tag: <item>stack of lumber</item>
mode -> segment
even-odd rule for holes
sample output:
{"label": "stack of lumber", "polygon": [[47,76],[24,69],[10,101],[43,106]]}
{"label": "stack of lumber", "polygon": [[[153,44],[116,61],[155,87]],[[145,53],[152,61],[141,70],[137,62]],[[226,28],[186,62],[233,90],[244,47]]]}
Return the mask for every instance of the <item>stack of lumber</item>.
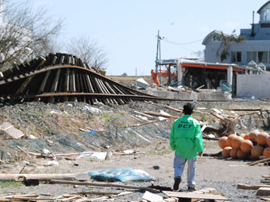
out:
{"label": "stack of lumber", "polygon": [[260,198],[261,200],[270,201],[270,185],[261,184],[259,185],[250,185],[239,183],[237,185],[238,190],[239,189],[244,189],[253,190],[257,190],[256,195],[259,196],[264,196]]}

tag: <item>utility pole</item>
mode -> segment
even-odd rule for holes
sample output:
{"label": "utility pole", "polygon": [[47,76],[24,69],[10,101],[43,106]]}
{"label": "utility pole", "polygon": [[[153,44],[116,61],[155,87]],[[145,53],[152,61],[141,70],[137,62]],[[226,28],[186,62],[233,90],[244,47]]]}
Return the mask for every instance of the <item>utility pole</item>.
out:
{"label": "utility pole", "polygon": [[137,68],[135,69],[136,71],[135,70],[136,79],[136,91],[137,89]]}
{"label": "utility pole", "polygon": [[[156,59],[156,63],[155,61],[156,65],[156,71],[158,74],[158,66],[159,66],[157,62],[159,60],[161,60],[161,51],[160,40],[162,39],[159,34],[159,30],[158,29],[157,42],[157,46]],[[162,83],[161,78],[163,78],[159,75],[160,82]]]}
{"label": "utility pole", "polygon": [[161,37],[159,35],[159,29],[158,31],[157,40],[157,44],[156,59],[156,72],[158,72],[158,65],[157,61],[161,59],[161,55],[160,42]]}

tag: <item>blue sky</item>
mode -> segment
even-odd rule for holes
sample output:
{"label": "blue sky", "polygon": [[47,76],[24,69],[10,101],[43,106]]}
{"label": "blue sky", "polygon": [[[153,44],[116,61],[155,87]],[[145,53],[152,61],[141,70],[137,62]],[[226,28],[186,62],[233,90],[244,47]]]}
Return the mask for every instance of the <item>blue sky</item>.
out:
{"label": "blue sky", "polygon": [[218,30],[230,35],[234,29],[238,35],[241,28],[250,28],[252,21],[252,12],[255,11],[255,23],[258,23],[259,19],[257,12],[261,6],[267,2],[267,0],[229,0],[225,1],[209,0],[202,1],[198,0],[101,0],[32,0],[34,7],[41,6],[46,6],[51,16],[55,19],[64,18],[64,28],[60,38],[64,42],[70,38],[83,35],[87,35],[98,43],[108,54],[107,75],[120,75],[126,72],[130,77],[136,74],[139,76],[150,75],[151,69],[155,69],[155,64],[157,40],[157,34],[159,29],[160,36],[165,38],[161,42],[161,59],[167,59],[186,57],[196,57],[195,52],[203,51],[204,47],[201,42],[212,30]]}

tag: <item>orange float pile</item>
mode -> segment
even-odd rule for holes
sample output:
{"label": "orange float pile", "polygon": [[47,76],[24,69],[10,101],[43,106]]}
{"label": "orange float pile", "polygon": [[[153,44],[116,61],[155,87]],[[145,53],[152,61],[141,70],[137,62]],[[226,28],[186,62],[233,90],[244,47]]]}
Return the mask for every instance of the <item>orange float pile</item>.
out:
{"label": "orange float pile", "polygon": [[263,156],[270,157],[270,136],[267,132],[263,131],[255,130],[247,134],[239,136],[234,134],[229,135],[228,137],[226,136],[221,137],[219,141],[219,146],[222,150],[222,154],[224,158],[234,158],[238,159],[247,160],[249,159],[254,160],[259,159],[260,156]]}

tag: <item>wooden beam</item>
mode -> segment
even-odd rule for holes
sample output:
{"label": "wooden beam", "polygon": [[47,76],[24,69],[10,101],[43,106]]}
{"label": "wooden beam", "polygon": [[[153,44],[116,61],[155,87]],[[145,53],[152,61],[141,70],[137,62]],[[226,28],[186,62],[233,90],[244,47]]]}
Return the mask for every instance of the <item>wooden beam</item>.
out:
{"label": "wooden beam", "polygon": [[81,185],[97,186],[104,187],[115,187],[129,189],[142,190],[157,193],[161,191],[154,189],[147,187],[130,186],[126,185],[122,185],[110,183],[100,183],[84,182],[69,181],[63,180],[51,180],[50,182],[54,184],[64,184]]}
{"label": "wooden beam", "polygon": [[158,201],[162,201],[163,199],[163,197],[159,195],[151,193],[147,191],[146,191],[143,196],[142,198],[147,200],[151,202]]}
{"label": "wooden beam", "polygon": [[160,116],[168,118],[172,118],[176,119],[180,118],[178,116],[174,116],[166,114],[153,112],[149,111],[146,111],[143,113],[152,115],[156,116]]}
{"label": "wooden beam", "polygon": [[248,163],[247,164],[251,166],[256,165],[260,163],[262,163],[270,161],[270,158],[267,158],[260,160]]}
{"label": "wooden beam", "polygon": [[244,189],[253,190],[257,190],[261,187],[263,187],[270,188],[270,185],[250,185],[239,183],[237,185],[238,190],[239,189]]}
{"label": "wooden beam", "polygon": [[197,199],[203,199],[220,200],[224,200],[222,201],[228,200],[227,198],[220,195],[210,194],[203,194],[188,192],[175,192],[167,191],[163,191],[167,196],[172,197],[180,198]]}
{"label": "wooden beam", "polygon": [[270,188],[265,187],[261,187],[257,190],[256,195],[259,196],[270,196]]}
{"label": "wooden beam", "polygon": [[90,179],[90,177],[88,173],[74,173],[72,174],[0,174],[0,181],[5,180],[10,180],[21,181],[33,179],[44,181],[56,179],[61,180],[82,180],[86,181]]}
{"label": "wooden beam", "polygon": [[183,114],[183,110],[177,109],[169,106],[165,106],[165,108],[178,112],[182,114]]}

